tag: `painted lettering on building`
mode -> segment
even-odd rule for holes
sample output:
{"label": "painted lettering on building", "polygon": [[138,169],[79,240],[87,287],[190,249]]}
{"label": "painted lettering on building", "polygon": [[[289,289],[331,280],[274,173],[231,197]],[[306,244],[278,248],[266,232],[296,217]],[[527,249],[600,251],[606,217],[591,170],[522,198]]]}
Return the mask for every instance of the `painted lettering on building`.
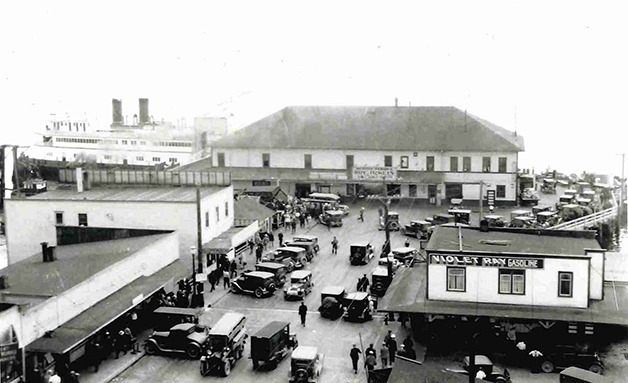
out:
{"label": "painted lettering on building", "polygon": [[365,180],[380,181],[384,180],[391,181],[397,180],[397,169],[393,167],[352,167],[352,180]]}
{"label": "painted lettering on building", "polygon": [[462,266],[495,267],[504,268],[527,269],[539,269],[544,267],[544,260],[536,258],[502,257],[498,256],[494,257],[470,255],[458,255],[434,253],[430,255],[430,264],[438,264]]}

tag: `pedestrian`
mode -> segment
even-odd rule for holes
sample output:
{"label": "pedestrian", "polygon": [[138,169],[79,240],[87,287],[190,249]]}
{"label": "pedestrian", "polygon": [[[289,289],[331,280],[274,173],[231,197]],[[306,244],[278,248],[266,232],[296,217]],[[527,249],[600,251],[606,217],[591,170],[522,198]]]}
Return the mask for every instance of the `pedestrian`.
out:
{"label": "pedestrian", "polygon": [[372,371],[375,367],[377,363],[376,362],[376,358],[373,352],[366,352],[365,363],[365,365],[368,371]]}
{"label": "pedestrian", "polygon": [[395,334],[391,334],[388,344],[390,360],[390,364],[394,364],[395,360],[395,356],[397,352],[397,347],[396,338]]}
{"label": "pedestrian", "polygon": [[254,249],[255,245],[254,241],[252,240],[254,239],[249,239],[248,241],[248,245],[250,249],[250,254],[253,254]]}
{"label": "pedestrian", "polygon": [[291,222],[292,229],[292,233],[293,235],[296,231],[296,220],[293,219]]}
{"label": "pedestrian", "polygon": [[85,357],[90,365],[94,367],[94,372],[98,372],[101,361],[101,352],[102,348],[100,344],[94,339],[90,339],[85,346]]}
{"label": "pedestrian", "polygon": [[139,348],[139,344],[137,341],[137,339],[133,334],[130,328],[126,327],[124,331],[125,333],[126,339],[128,343],[127,347],[131,350],[131,354],[136,354],[140,352]]}
{"label": "pedestrian", "polygon": [[115,359],[119,359],[119,354],[122,353],[125,355],[127,354],[125,335],[124,331],[120,330],[114,340],[114,344],[113,345],[114,349]]}
{"label": "pedestrian", "polygon": [[364,212],[365,208],[363,206],[360,210],[359,215],[359,220],[362,222],[364,222]]}
{"label": "pedestrian", "polygon": [[369,281],[366,275],[367,274],[364,274],[359,283],[359,286],[358,291],[361,291],[366,292],[369,285]]}
{"label": "pedestrian", "polygon": [[268,237],[270,244],[271,248],[274,248],[274,234],[271,232],[268,233]]}
{"label": "pedestrian", "polygon": [[279,247],[283,247],[283,240],[284,236],[282,232],[280,232],[278,233]]}
{"label": "pedestrian", "polygon": [[310,213],[308,211],[306,214],[306,218],[307,226],[310,227],[311,225],[311,220],[312,218]]}
{"label": "pedestrian", "polygon": [[366,350],[365,349],[366,354],[373,353],[375,356],[375,358],[377,354],[373,344],[372,342]]}
{"label": "pedestrian", "polygon": [[381,347],[380,350],[380,357],[382,364],[382,368],[386,368],[388,364],[389,354],[389,350],[387,346],[386,342],[383,342]]}
{"label": "pedestrian", "polygon": [[133,332],[134,333],[138,333],[140,328],[138,317],[138,314],[136,310],[132,310],[130,314],[130,319],[129,326]]}
{"label": "pedestrian", "polygon": [[304,302],[301,302],[301,304],[299,307],[298,313],[300,317],[302,326],[305,327],[306,322],[307,308],[307,307]]}
{"label": "pedestrian", "polygon": [[541,367],[541,363],[542,359],[540,358],[544,355],[539,351],[535,349],[534,349],[527,354],[530,356],[530,365],[531,363],[530,369],[532,373],[538,373],[542,371]]}
{"label": "pedestrian", "polygon": [[210,285],[211,286],[210,291],[211,292],[215,290],[215,285],[216,283],[214,271],[210,271],[209,273],[208,271],[207,278],[208,282]]}
{"label": "pedestrian", "polygon": [[109,331],[105,331],[102,340],[102,359],[107,359],[113,351],[114,349],[114,339],[111,335]]}
{"label": "pedestrian", "polygon": [[230,265],[230,278],[234,280],[237,275],[237,264],[235,259],[233,259]]}
{"label": "pedestrian", "polygon": [[350,356],[352,361],[352,365],[354,372],[354,374],[357,374],[358,368],[358,363],[361,352],[354,343],[353,346],[350,352]]}
{"label": "pedestrian", "polygon": [[403,344],[406,348],[406,350],[413,348],[413,344],[414,345],[410,335],[409,335],[404,339]]}
{"label": "pedestrian", "polygon": [[397,351],[396,356],[398,356],[408,358],[407,352],[404,345],[402,344],[400,349],[401,350]]}
{"label": "pedestrian", "polygon": [[336,236],[334,236],[332,242],[331,241],[332,247],[332,254],[337,254],[338,246],[338,241]]}
{"label": "pedestrian", "polygon": [[230,287],[230,273],[226,268],[223,272],[223,285],[224,289],[226,289]]}
{"label": "pedestrian", "polygon": [[262,262],[261,261],[263,253],[263,247],[261,244],[257,246],[256,253],[256,263]]}
{"label": "pedestrian", "polygon": [[57,373],[56,371],[50,370],[49,373],[50,376],[48,380],[48,383],[61,383],[61,378]]}
{"label": "pedestrian", "polygon": [[392,332],[392,330],[388,330],[388,332],[384,339],[384,342],[387,346],[391,338]]}
{"label": "pedestrian", "polygon": [[410,242],[408,238],[406,238],[405,243],[404,242],[405,247],[410,247]]}

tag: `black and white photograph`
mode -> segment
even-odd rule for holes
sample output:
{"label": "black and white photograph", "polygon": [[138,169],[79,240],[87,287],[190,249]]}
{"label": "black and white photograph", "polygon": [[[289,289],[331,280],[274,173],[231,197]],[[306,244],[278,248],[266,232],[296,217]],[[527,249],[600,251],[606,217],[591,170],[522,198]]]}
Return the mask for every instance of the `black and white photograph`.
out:
{"label": "black and white photograph", "polygon": [[446,383],[628,383],[628,232],[626,175],[628,83],[628,7],[623,1],[409,0],[120,1],[37,0],[0,3],[0,161],[0,383]]}

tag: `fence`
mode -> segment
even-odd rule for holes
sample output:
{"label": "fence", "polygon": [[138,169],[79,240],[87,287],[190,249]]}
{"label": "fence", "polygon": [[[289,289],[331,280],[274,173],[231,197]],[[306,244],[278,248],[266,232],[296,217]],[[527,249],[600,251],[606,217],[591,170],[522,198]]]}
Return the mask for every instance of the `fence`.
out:
{"label": "fence", "polygon": [[[134,184],[157,185],[192,186],[227,186],[231,184],[231,176],[230,172],[182,172],[160,171],[134,170],[117,170],[85,169],[82,174],[87,174],[87,178],[91,184]],[[59,182],[64,183],[76,183],[76,169],[59,169]]]}

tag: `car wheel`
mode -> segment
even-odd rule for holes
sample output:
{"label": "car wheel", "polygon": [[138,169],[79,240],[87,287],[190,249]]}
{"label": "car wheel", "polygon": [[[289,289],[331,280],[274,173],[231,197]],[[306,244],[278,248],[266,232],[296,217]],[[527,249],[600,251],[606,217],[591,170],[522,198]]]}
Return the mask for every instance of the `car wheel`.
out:
{"label": "car wheel", "polygon": [[289,274],[290,273],[294,270],[294,263],[291,261],[290,261],[286,263],[286,270]]}
{"label": "car wheel", "polygon": [[238,293],[240,292],[239,287],[235,284],[231,284],[231,289],[230,289],[232,293]]}
{"label": "car wheel", "polygon": [[594,364],[589,367],[589,371],[594,372],[592,373],[600,374],[600,376],[603,372],[603,367],[597,364]]}
{"label": "car wheel", "polygon": [[227,360],[223,365],[222,371],[222,375],[225,377],[226,377],[230,374],[231,370],[231,366],[230,361]]}
{"label": "car wheel", "polygon": [[157,347],[154,343],[150,342],[145,345],[145,350],[146,354],[151,355],[153,355],[157,353],[158,349]]}
{"label": "car wheel", "polygon": [[546,373],[550,373],[554,371],[554,364],[550,361],[543,361],[541,365],[541,370]]}
{"label": "car wheel", "polygon": [[257,288],[254,293],[255,297],[257,298],[261,298],[263,295],[263,290],[262,292],[261,288]]}
{"label": "car wheel", "polygon": [[190,345],[187,350],[186,353],[190,359],[196,359],[200,357],[201,350],[200,349],[197,345]]}
{"label": "car wheel", "polygon": [[295,374],[295,379],[298,382],[307,381],[307,371],[303,369],[298,369]]}

